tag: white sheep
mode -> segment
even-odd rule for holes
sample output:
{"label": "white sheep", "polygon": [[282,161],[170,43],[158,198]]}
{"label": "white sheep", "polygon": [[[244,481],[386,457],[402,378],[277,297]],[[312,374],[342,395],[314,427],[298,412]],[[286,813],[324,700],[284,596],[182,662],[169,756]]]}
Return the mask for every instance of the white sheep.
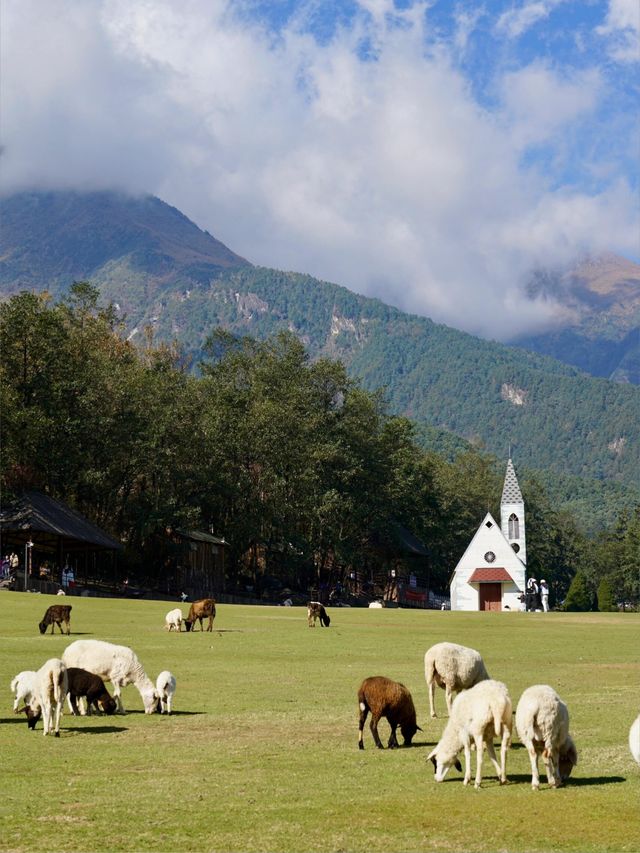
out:
{"label": "white sheep", "polygon": [[640,765],[640,714],[632,724],[629,733],[629,747],[632,755],[635,761]]}
{"label": "white sheep", "polygon": [[67,666],[80,668],[100,676],[105,681],[111,681],[114,688],[114,696],[121,714],[126,714],[121,697],[121,688],[131,683],[135,685],[142,698],[146,715],[156,711],[158,697],[153,682],[149,679],[135,653],[128,647],[97,640],[79,640],[74,642],[65,649],[62,658]]}
{"label": "white sheep", "polygon": [[167,613],[165,617],[165,627],[168,631],[175,630],[180,633],[183,619],[182,611],[178,608],[175,608]]}
{"label": "white sheep", "polygon": [[46,661],[44,665],[37,671],[35,682],[35,692],[29,704],[29,709],[36,717],[41,711],[43,719],[44,735],[50,734],[53,728],[55,737],[59,737],[60,718],[62,714],[64,699],[68,689],[67,674],[66,668],[62,660],[53,658]]}
{"label": "white sheep", "polygon": [[448,712],[450,716],[453,699],[453,694],[472,687],[483,680],[490,679],[480,654],[473,649],[457,644],[446,642],[441,642],[429,648],[425,655],[425,676],[429,693],[430,709],[431,717],[436,718],[435,705],[435,684],[444,688]]}
{"label": "white sheep", "polygon": [[[512,728],[512,705],[506,685],[495,680],[485,680],[460,693],[453,702],[449,719],[440,741],[428,757],[434,764],[436,781],[441,782],[452,765],[461,770],[457,755],[464,748],[465,760],[464,785],[468,784],[471,778],[471,745],[475,744],[477,756],[475,787],[479,788],[481,784],[483,749],[484,744],[497,773],[501,785],[506,783],[506,755],[510,744]],[[501,760],[498,764],[493,743],[493,737],[501,738]]]}
{"label": "white sheep", "polygon": [[567,707],[553,688],[547,685],[534,685],[523,692],[516,710],[516,728],[520,739],[527,749],[529,754],[532,772],[532,790],[539,790],[538,756],[542,755],[545,766],[548,784],[556,788],[561,786],[578,760],[577,751],[569,732],[569,715]]}
{"label": "white sheep", "polygon": [[171,714],[171,708],[173,696],[176,688],[176,680],[172,673],[168,671],[162,671],[159,675],[156,681],[156,690],[160,704],[160,712],[163,713]]}
{"label": "white sheep", "polygon": [[36,671],[22,671],[16,675],[11,682],[10,689],[15,694],[15,698],[13,707],[14,713],[18,711],[18,707],[21,701],[26,705],[30,702],[35,693],[36,679]]}

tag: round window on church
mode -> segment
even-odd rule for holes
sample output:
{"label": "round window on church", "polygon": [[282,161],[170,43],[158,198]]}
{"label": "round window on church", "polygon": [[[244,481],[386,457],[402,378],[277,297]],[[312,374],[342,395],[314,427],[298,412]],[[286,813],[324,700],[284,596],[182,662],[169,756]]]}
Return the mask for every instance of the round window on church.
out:
{"label": "round window on church", "polygon": [[514,544],[512,544],[512,548],[515,553],[518,553],[520,549],[520,546],[516,543]]}
{"label": "round window on church", "polygon": [[492,563],[496,560],[495,554],[491,551],[487,551],[489,552],[485,553],[484,558],[487,563]]}

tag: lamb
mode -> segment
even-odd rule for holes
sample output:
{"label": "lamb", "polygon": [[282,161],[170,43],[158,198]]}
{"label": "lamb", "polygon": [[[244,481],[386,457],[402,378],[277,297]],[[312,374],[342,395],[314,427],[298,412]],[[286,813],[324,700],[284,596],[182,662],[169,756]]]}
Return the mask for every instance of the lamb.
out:
{"label": "lamb", "polygon": [[425,676],[429,692],[430,709],[431,717],[436,718],[435,703],[435,684],[444,688],[448,712],[450,716],[453,699],[453,694],[472,687],[479,682],[490,678],[480,654],[473,649],[449,642],[443,642],[430,647],[425,654]]}
{"label": "lamb", "polygon": [[44,735],[50,734],[53,728],[55,737],[59,737],[60,718],[62,714],[63,705],[68,686],[66,668],[62,660],[56,658],[48,659],[36,673],[35,692],[26,710],[30,728],[34,728],[41,712],[43,717]]}
{"label": "lamb", "polygon": [[180,633],[183,619],[182,612],[179,607],[167,612],[165,619],[165,628],[169,631],[174,630]]}
{"label": "lamb", "polygon": [[121,688],[133,682],[142,697],[146,714],[152,714],[156,709],[158,697],[153,684],[146,674],[135,653],[128,647],[97,640],[79,640],[72,643],[65,649],[62,658],[67,666],[81,668],[101,677],[105,681],[111,681],[114,688],[114,698],[117,704],[118,713],[126,714],[121,697]]}
{"label": "lamb", "polygon": [[176,680],[172,673],[168,671],[162,671],[159,675],[156,681],[156,691],[158,695],[159,712],[162,714],[166,713],[170,715],[171,711],[172,700],[176,687]]}
{"label": "lamb", "polygon": [[11,682],[10,689],[15,694],[15,698],[13,707],[14,713],[17,713],[20,702],[24,702],[26,706],[35,694],[36,686],[36,671],[22,671],[16,675]]}
{"label": "lamb", "polygon": [[396,735],[396,728],[400,726],[405,746],[409,746],[417,730],[423,731],[417,724],[415,708],[410,692],[404,685],[383,676],[375,676],[364,679],[358,691],[359,713],[359,749],[364,749],[363,730],[368,713],[371,712],[370,728],[376,745],[379,749],[383,748],[378,732],[378,724],[381,717],[386,717],[391,728],[391,733],[388,743],[388,749],[399,747]]}
{"label": "lamb", "polygon": [[67,698],[70,710],[74,715],[78,715],[77,698],[86,697],[87,703],[87,713],[91,714],[92,706],[98,713],[102,712],[108,715],[114,714],[117,708],[117,703],[108,692],[103,681],[99,676],[80,668],[70,666],[67,670],[68,682],[68,689]]}
{"label": "lamb", "polygon": [[315,627],[316,620],[319,619],[322,627],[329,627],[331,620],[321,602],[314,601],[310,601],[307,606],[308,614],[308,623],[309,627]]}
{"label": "lamb", "polygon": [[70,617],[71,605],[50,605],[46,611],[42,620],[39,624],[40,634],[44,634],[48,626],[51,625],[51,633],[54,633],[55,625],[58,625],[61,633],[64,633],[62,623],[66,624],[66,634],[70,635]]}
{"label": "lamb", "polygon": [[187,631],[194,630],[195,619],[199,620],[201,632],[203,629],[203,618],[209,617],[207,631],[212,631],[213,621],[216,615],[215,599],[211,598],[206,598],[195,601],[191,604],[188,616],[185,622],[185,627]]}
{"label": "lamb", "polygon": [[640,714],[632,724],[629,733],[629,748],[634,759],[640,766]]}
{"label": "lamb", "polygon": [[539,790],[538,756],[542,755],[545,766],[548,784],[559,788],[577,763],[577,751],[569,732],[569,716],[567,707],[553,688],[547,685],[534,685],[523,692],[516,710],[516,728],[519,736],[529,753],[532,772],[532,790]]}
{"label": "lamb", "polygon": [[[436,782],[442,782],[451,766],[462,769],[456,755],[464,748],[465,760],[464,785],[469,784],[471,777],[471,745],[475,744],[477,757],[475,788],[481,787],[483,748],[485,744],[501,785],[506,783],[506,755],[510,744],[512,729],[512,705],[506,685],[495,680],[485,680],[459,694],[453,702],[449,719],[440,741],[428,757],[434,764]],[[494,736],[501,738],[501,760],[498,764],[493,743]]]}

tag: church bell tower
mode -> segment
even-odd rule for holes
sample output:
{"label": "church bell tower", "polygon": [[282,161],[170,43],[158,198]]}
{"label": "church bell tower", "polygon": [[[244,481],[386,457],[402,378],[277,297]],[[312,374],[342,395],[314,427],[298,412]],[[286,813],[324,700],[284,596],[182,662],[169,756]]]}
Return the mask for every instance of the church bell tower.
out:
{"label": "church bell tower", "polygon": [[500,507],[501,517],[501,530],[507,540],[522,562],[526,565],[526,546],[524,502],[511,458],[508,459]]}

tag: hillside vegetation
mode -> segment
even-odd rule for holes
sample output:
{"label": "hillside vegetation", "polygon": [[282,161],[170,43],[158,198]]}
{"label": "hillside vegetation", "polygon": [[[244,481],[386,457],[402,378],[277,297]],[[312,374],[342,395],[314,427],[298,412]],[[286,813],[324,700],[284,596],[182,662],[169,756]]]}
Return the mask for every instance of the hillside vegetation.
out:
{"label": "hillside vegetation", "polygon": [[[505,464],[472,449],[442,456],[421,447],[411,421],[390,413],[382,395],[365,390],[336,359],[311,358],[298,338],[288,331],[262,341],[218,330],[209,340],[199,376],[185,370],[178,353],[165,346],[136,346],[122,338],[112,308],[99,309],[97,291],[88,284],[77,283],[66,299],[53,304],[48,297],[24,292],[0,305],[2,443],[0,447],[1,496],[35,487],[76,507],[125,543],[129,572],[154,589],[167,589],[175,582],[176,558],[166,532],[175,529],[215,530],[228,541],[225,560],[228,589],[259,588],[265,575],[277,576],[282,585],[301,589],[344,582],[353,570],[366,581],[385,580],[392,567],[418,575],[421,585],[445,592],[451,573],[487,508],[497,515]],[[610,576],[621,596],[635,601],[639,597],[636,542],[640,526],[640,504],[621,507],[594,542],[588,542],[575,518],[549,497],[541,483],[529,475],[523,477],[530,572],[549,579],[555,600],[561,601],[578,568],[589,572],[587,586],[594,594],[602,575]],[[426,545],[417,563],[403,546],[399,525]],[[601,507],[600,528],[612,504]]]}
{"label": "hillside vegetation", "polygon": [[[637,499],[640,480],[640,389],[595,378],[551,358],[474,337],[420,317],[407,315],[393,308],[309,276],[253,267],[190,222],[180,213],[154,198],[132,199],[109,193],[30,193],[2,200],[0,286],[5,295],[27,288],[65,294],[73,278],[90,280],[125,319],[124,335],[142,343],[151,329],[156,342],[176,342],[196,370],[207,339],[217,327],[261,340],[285,329],[299,337],[312,357],[339,358],[368,391],[383,389],[391,411],[412,418],[429,446],[449,453],[464,442],[504,459],[511,447],[521,467],[548,473],[560,504],[577,506],[587,527],[599,526],[603,504],[614,505],[613,513]],[[577,503],[574,487],[563,493],[561,484],[580,477],[588,484]]]}

